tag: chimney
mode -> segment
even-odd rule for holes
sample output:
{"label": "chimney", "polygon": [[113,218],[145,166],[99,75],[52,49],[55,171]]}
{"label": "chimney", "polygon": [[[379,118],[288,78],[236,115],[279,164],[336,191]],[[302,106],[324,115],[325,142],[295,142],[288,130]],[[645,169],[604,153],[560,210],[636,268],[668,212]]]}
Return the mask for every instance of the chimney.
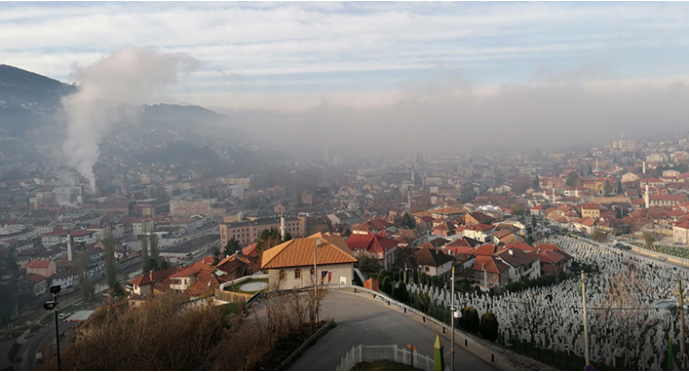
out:
{"label": "chimney", "polygon": [[286,232],[285,222],[284,213],[282,213],[280,219],[280,228],[281,238],[283,241],[285,240]]}
{"label": "chimney", "polygon": [[72,243],[72,239],[71,235],[68,229],[67,240],[67,257],[70,262],[73,260]]}
{"label": "chimney", "polygon": [[154,280],[154,276],[153,272],[154,274],[153,270],[150,270],[149,275],[150,281],[153,282]]}
{"label": "chimney", "polygon": [[644,198],[645,204],[645,208],[649,208],[650,203],[649,188],[648,182],[645,187],[645,193]]}
{"label": "chimney", "polygon": [[513,256],[513,249],[509,249],[508,252],[509,254]]}

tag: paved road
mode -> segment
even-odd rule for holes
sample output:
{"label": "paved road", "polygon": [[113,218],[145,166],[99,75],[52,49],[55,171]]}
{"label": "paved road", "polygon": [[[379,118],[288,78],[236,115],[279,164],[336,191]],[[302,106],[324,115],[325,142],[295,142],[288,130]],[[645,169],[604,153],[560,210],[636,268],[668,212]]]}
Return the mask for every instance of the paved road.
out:
{"label": "paved road", "polygon": [[[331,330],[294,362],[290,365],[289,370],[325,371],[334,371],[346,353],[359,344],[372,345],[397,344],[399,348],[411,344],[418,347],[417,353],[433,357],[433,345],[438,332],[445,347],[445,352],[449,352],[449,332],[442,335],[442,330],[429,322],[423,323],[409,315],[396,310],[395,306],[389,307],[382,302],[368,298],[363,295],[334,290],[330,290],[322,304],[321,319],[334,318],[338,325]],[[456,346],[455,370],[497,370],[496,366],[469,352],[461,346]],[[464,342],[457,337],[456,342]],[[445,360],[449,364],[449,356]]]}
{"label": "paved road", "polygon": [[[25,344],[23,344],[17,354],[17,355],[22,357],[21,363],[15,365],[15,370],[34,370],[36,353],[42,351],[45,359],[47,355],[45,351],[47,345],[55,340],[55,332],[54,323],[51,323],[50,326],[44,328],[39,332],[33,335],[31,339],[27,340]],[[72,324],[61,322],[59,324],[59,329],[61,333],[69,329]],[[65,339],[61,340],[61,347],[65,347],[65,342],[67,335]]]}

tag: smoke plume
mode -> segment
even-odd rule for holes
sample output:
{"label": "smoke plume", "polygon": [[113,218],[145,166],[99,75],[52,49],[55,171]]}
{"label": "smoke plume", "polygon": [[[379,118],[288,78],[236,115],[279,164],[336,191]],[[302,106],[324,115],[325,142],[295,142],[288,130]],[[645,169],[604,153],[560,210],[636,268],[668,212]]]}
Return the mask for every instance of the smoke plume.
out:
{"label": "smoke plume", "polygon": [[62,106],[66,114],[68,123],[67,138],[63,144],[63,150],[67,158],[68,164],[89,180],[91,187],[95,192],[95,179],[93,168],[99,157],[100,152],[99,147],[101,141],[115,123],[136,120],[138,113],[137,106],[146,103],[162,87],[176,83],[178,75],[183,72],[188,72],[196,68],[199,62],[184,54],[161,53],[151,48],[125,48],[116,51],[89,66],[76,68],[73,75],[79,86],[79,91],[62,99]]}

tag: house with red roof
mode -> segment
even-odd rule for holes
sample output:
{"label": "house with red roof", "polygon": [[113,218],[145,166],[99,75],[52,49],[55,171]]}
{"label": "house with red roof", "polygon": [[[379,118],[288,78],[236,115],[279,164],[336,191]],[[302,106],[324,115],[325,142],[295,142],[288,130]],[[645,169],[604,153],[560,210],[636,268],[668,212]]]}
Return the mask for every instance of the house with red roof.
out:
{"label": "house with red roof", "polygon": [[474,282],[480,287],[485,290],[492,288],[499,292],[501,292],[509,282],[509,273],[510,267],[493,256],[478,255],[476,258],[472,268],[474,273]]}
{"label": "house with red roof", "polygon": [[540,256],[536,253],[532,251],[528,252],[520,249],[508,248],[496,254],[494,257],[501,262],[509,266],[509,277],[510,281],[522,281],[524,278],[533,279],[539,278],[541,274],[540,261]]}
{"label": "house with red roof", "polygon": [[475,224],[477,225],[466,226],[463,231],[463,235],[470,238],[484,242],[488,242],[492,241],[492,236],[495,231],[495,227],[493,225],[483,224]]}
{"label": "house with red roof", "polygon": [[383,219],[374,219],[362,223],[356,224],[351,227],[352,234],[376,234],[382,231],[384,231],[394,226],[395,225]]}
{"label": "house with red roof", "polygon": [[175,268],[177,267],[165,270],[157,271],[151,271],[148,273],[143,274],[130,281],[127,289],[131,295],[134,295],[143,297],[155,294],[156,290],[163,292],[166,287],[156,287],[155,285],[169,280],[170,276],[182,270],[181,268]]}
{"label": "house with red roof", "polygon": [[672,230],[673,234],[673,243],[686,245],[689,244],[689,221],[685,220],[674,225]]}
{"label": "house with red roof", "polygon": [[398,241],[375,235],[352,234],[346,241],[347,246],[351,249],[354,254],[359,255],[365,254],[377,260],[379,264],[386,270],[390,270],[397,257]]}
{"label": "house with red roof", "polygon": [[56,265],[54,261],[46,260],[34,260],[29,262],[26,266],[27,275],[36,274],[48,278],[56,273]]}
{"label": "house with red roof", "polygon": [[26,280],[33,284],[33,291],[35,296],[39,296],[46,293],[47,285],[47,278],[43,276],[36,274],[29,274],[26,276]]}

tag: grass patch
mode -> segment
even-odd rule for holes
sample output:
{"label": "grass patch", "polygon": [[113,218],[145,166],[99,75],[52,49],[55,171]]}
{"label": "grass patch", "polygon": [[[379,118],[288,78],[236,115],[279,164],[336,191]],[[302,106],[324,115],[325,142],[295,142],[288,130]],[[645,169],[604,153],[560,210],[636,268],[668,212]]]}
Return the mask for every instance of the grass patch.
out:
{"label": "grass patch", "polygon": [[415,368],[410,365],[384,360],[373,362],[361,362],[354,365],[351,370],[354,371],[419,371],[420,369]]}
{"label": "grass patch", "polygon": [[249,291],[241,290],[241,287],[247,284],[254,283],[268,283],[268,279],[250,279],[252,280],[245,281],[234,285],[230,287],[226,287],[225,289],[233,292],[247,294],[252,294],[263,291],[264,290],[253,291]]}

